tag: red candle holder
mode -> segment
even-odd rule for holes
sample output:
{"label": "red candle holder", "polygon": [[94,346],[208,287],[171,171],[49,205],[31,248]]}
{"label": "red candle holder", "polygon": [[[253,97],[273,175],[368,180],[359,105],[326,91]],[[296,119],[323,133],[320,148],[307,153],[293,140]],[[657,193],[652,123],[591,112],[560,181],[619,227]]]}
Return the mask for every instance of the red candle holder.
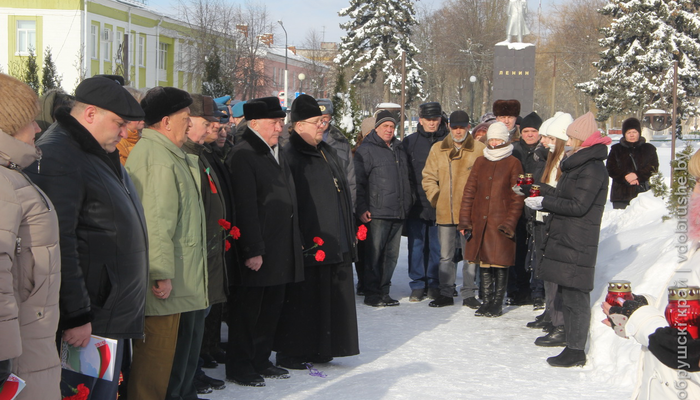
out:
{"label": "red candle holder", "polygon": [[524,184],[528,185],[532,185],[534,182],[533,174],[531,173],[526,173],[525,176],[524,180]]}
{"label": "red candle holder", "polygon": [[700,287],[693,286],[687,287],[669,287],[668,298],[669,301],[665,311],[665,317],[670,326],[680,330],[686,329],[693,339],[698,339],[699,335],[700,315]]}
{"label": "red candle holder", "polygon": [[613,306],[622,306],[626,300],[634,300],[631,290],[631,285],[630,281],[624,280],[609,281],[608,292],[606,296],[605,302]]}
{"label": "red candle holder", "polygon": [[524,182],[525,178],[524,174],[520,174],[517,179],[516,184],[517,186],[521,186]]}
{"label": "red candle holder", "polygon": [[535,197],[540,196],[540,186],[538,185],[532,185],[530,190],[529,193],[530,193],[530,197]]}

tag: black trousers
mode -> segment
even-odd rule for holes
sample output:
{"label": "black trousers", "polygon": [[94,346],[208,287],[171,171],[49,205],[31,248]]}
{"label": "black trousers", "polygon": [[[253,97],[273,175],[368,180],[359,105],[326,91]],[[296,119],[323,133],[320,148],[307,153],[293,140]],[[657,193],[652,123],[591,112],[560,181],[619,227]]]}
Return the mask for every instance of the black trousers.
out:
{"label": "black trousers", "polygon": [[277,285],[266,287],[236,287],[230,302],[228,324],[229,329],[228,348],[226,355],[226,371],[227,377],[260,372],[273,364],[269,360],[281,310],[283,306],[286,285]]}
{"label": "black trousers", "polygon": [[172,399],[175,400],[198,400],[197,393],[193,382],[198,363],[204,328],[204,323],[207,309],[181,313],[176,347],[167,392],[166,400]]}

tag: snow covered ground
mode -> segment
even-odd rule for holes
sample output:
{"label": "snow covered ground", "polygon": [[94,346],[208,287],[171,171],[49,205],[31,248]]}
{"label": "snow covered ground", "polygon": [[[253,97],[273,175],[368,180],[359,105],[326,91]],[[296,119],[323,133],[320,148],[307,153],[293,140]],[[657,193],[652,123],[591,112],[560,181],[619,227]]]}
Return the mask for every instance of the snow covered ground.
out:
{"label": "snow covered ground", "polygon": [[[665,203],[648,192],[641,195],[625,210],[612,210],[609,203],[603,218],[595,286],[591,296],[593,311],[587,365],[581,368],[562,369],[550,367],[544,359],[559,353],[562,348],[540,348],[532,343],[542,332],[524,327],[537,313],[529,306],[505,308],[505,314],[499,318],[474,317],[473,310],[461,306],[461,298],[457,298],[454,307],[430,308],[427,300],[420,303],[409,303],[406,242],[403,237],[400,257],[393,281],[392,296],[402,301],[399,307],[374,308],[363,305],[362,298],[356,297],[357,305],[361,354],[355,357],[339,358],[326,365],[316,365],[327,377],[310,376],[308,371],[291,371],[292,377],[287,380],[267,380],[267,387],[250,388],[228,383],[226,389],[199,397],[211,399],[317,399],[321,400],[428,399],[438,398],[469,399],[625,399],[631,396],[635,386],[640,346],[633,341],[620,338],[600,322],[604,317],[600,309],[610,279],[626,279],[632,282],[634,292],[653,294],[665,307],[666,290],[678,266],[675,234],[676,220],[661,221],[666,212]],[[669,176],[670,142],[654,142],[658,149],[662,174]],[[223,365],[214,370],[204,370],[211,376],[223,379],[225,374]],[[678,142],[677,150],[685,144]]]}

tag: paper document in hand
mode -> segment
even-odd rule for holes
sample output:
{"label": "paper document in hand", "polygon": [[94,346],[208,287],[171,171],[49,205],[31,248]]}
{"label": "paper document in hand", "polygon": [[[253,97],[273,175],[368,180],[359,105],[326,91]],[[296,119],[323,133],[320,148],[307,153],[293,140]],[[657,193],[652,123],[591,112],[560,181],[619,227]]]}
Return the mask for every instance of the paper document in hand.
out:
{"label": "paper document in hand", "polygon": [[11,374],[6,381],[0,388],[0,400],[12,400],[16,398],[26,385],[25,381],[20,378],[14,374]]}
{"label": "paper document in hand", "polygon": [[112,381],[114,376],[114,368],[117,345],[117,340],[92,335],[89,344],[85,347],[75,347],[63,342],[61,348],[61,358],[62,368],[105,380]]}

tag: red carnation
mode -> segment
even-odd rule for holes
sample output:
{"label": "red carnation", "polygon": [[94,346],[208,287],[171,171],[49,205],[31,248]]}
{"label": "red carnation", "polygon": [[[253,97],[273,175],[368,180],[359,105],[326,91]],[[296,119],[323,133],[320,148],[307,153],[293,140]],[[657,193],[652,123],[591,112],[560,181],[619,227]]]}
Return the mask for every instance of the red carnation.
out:
{"label": "red carnation", "polygon": [[237,226],[233,226],[230,231],[229,233],[231,237],[235,240],[239,239],[241,235],[240,232],[239,228]]}
{"label": "red carnation", "polygon": [[230,228],[231,230],[231,223],[227,221],[224,219],[219,219],[218,222],[219,225],[224,229],[228,231]]}
{"label": "red carnation", "polygon": [[227,240],[225,242],[225,251],[228,251],[231,247],[231,243]]}
{"label": "red carnation", "polygon": [[320,262],[324,261],[325,257],[325,252],[322,250],[318,250],[315,255],[315,260],[319,262]]}
{"label": "red carnation", "polygon": [[367,228],[364,224],[359,226],[357,232],[356,236],[359,241],[363,241],[366,240],[367,236]]}
{"label": "red carnation", "polygon": [[84,384],[79,384],[77,388],[72,390],[77,393],[76,394],[69,396],[63,398],[63,400],[85,400],[88,398],[90,391]]}
{"label": "red carnation", "polygon": [[323,239],[322,239],[319,237],[314,237],[313,240],[314,243],[319,246],[322,246],[324,243]]}

